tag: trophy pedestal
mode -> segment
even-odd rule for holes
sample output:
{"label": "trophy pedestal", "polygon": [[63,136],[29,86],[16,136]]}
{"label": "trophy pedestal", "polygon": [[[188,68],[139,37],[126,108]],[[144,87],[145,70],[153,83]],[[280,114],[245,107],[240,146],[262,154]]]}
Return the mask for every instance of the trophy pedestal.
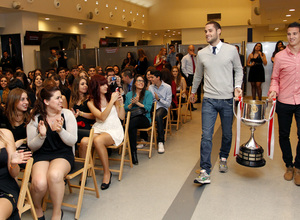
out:
{"label": "trophy pedestal", "polygon": [[263,157],[263,152],[264,152],[263,148],[259,145],[258,145],[254,139],[254,132],[255,128],[253,127],[251,127],[251,136],[248,142],[240,146],[239,154],[237,155],[236,160],[238,164],[249,167],[261,167],[265,165],[266,163],[265,159]]}

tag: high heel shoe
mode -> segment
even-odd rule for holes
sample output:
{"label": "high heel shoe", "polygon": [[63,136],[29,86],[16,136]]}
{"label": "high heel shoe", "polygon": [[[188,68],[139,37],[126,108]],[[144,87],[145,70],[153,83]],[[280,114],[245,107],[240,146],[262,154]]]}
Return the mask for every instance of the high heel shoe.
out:
{"label": "high heel shoe", "polygon": [[137,152],[135,151],[136,152],[132,152],[132,162],[134,165],[138,165],[138,163]]}
{"label": "high heel shoe", "polygon": [[45,220],[45,216],[43,214],[43,216],[38,218],[38,220]]}
{"label": "high heel shoe", "polygon": [[101,186],[101,190],[105,190],[108,189],[111,183],[112,172],[110,172],[110,178],[109,183],[102,183]]}

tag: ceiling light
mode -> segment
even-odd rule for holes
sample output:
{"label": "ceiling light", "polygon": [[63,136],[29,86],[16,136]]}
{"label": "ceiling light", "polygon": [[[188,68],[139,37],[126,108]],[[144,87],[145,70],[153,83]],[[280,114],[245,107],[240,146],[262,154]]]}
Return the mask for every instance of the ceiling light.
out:
{"label": "ceiling light", "polygon": [[294,11],[296,10],[294,9],[289,9],[289,11],[293,12]]}
{"label": "ceiling light", "polygon": [[50,20],[50,18],[45,18],[45,20]]}
{"label": "ceiling light", "polygon": [[156,36],[159,34],[155,33]]}
{"label": "ceiling light", "polygon": [[274,31],[278,31],[280,29],[276,27],[275,29],[274,27]]}
{"label": "ceiling light", "polygon": [[108,8],[108,4],[106,4],[106,8]]}
{"label": "ceiling light", "polygon": [[79,23],[79,25],[83,25],[83,23]]}
{"label": "ceiling light", "polygon": [[170,30],[166,30],[169,32],[170,32]]}
{"label": "ceiling light", "polygon": [[110,27],[105,27],[105,29],[108,29]]}
{"label": "ceiling light", "polygon": [[124,29],[125,33],[127,30],[128,29]]}
{"label": "ceiling light", "polygon": [[86,2],[87,2],[87,0],[83,0]]}
{"label": "ceiling light", "polygon": [[123,12],[125,12],[125,9],[123,9]]}
{"label": "ceiling light", "polygon": [[171,34],[174,35],[175,35],[175,33]]}
{"label": "ceiling light", "polygon": [[287,16],[286,14],[286,17],[290,17],[292,16],[288,14]]}
{"label": "ceiling light", "polygon": [[146,32],[142,31],[143,34]]}
{"label": "ceiling light", "polygon": [[115,6],[115,10],[117,10],[117,6]]}
{"label": "ceiling light", "polygon": [[100,4],[98,3],[100,2],[96,1],[96,5]]}
{"label": "ceiling light", "polygon": [[140,13],[137,13],[137,17],[139,14]]}
{"label": "ceiling light", "polygon": [[132,14],[132,11],[130,11],[130,14]]}
{"label": "ceiling light", "polygon": [[151,32],[149,32],[149,35],[151,35]]}
{"label": "ceiling light", "polygon": [[286,20],[286,19],[282,21],[284,22],[288,21]]}
{"label": "ceiling light", "polygon": [[144,18],[145,17],[143,13],[142,17]]}
{"label": "ceiling light", "polygon": [[178,32],[179,36],[181,33],[182,32]]}

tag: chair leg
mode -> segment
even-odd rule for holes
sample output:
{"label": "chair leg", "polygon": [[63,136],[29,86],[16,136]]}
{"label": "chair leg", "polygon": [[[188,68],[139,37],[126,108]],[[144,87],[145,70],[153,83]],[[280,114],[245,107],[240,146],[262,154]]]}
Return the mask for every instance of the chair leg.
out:
{"label": "chair leg", "polygon": [[31,207],[31,213],[34,220],[37,220],[38,219],[37,216],[35,208],[33,202],[30,192],[29,188],[27,186],[27,188],[26,192],[28,201]]}

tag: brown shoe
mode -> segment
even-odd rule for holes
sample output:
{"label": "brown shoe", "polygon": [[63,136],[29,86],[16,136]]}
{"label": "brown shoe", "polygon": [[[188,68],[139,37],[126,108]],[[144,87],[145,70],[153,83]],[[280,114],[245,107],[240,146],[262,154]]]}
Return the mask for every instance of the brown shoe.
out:
{"label": "brown shoe", "polygon": [[[290,167],[287,167],[286,173],[284,175],[284,179],[288,181],[291,181],[293,178],[294,172],[293,167],[289,166]],[[299,177],[300,179],[300,176]]]}
{"label": "brown shoe", "polygon": [[300,186],[300,169],[295,168],[294,173],[294,183],[298,186]]}

